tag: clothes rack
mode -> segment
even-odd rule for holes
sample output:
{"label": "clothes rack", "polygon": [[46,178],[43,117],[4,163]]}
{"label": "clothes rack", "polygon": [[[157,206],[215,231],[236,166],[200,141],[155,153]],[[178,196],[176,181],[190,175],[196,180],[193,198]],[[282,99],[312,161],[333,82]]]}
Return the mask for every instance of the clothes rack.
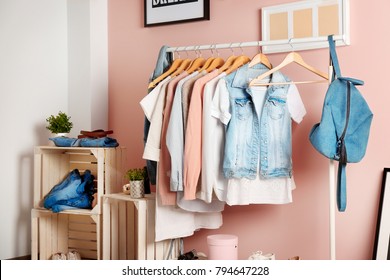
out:
{"label": "clothes rack", "polygon": [[[199,45],[183,46],[171,47],[167,48],[167,52],[193,51],[209,50],[238,48],[251,47],[273,46],[276,45],[289,45],[293,48],[291,48],[292,51],[295,44],[310,43],[315,43],[328,42],[327,36],[321,36],[319,37],[314,37],[309,39],[305,38],[294,38],[282,40],[261,41],[241,42],[225,43],[206,45]],[[336,43],[343,40],[343,35],[338,35],[333,37]]]}
{"label": "clothes rack", "polygon": [[[257,47],[279,45],[291,45],[291,51],[294,51],[294,45],[308,42],[313,43],[328,42],[328,36],[322,36],[320,37],[314,37],[309,39],[305,38],[293,38],[285,40],[259,41],[226,43],[205,45],[180,46],[167,48],[167,52],[194,51],[238,48],[251,47]],[[329,232],[330,260],[336,260],[336,237],[335,220],[336,210],[335,212],[336,204],[336,186],[335,165],[334,160],[329,160]],[[329,62],[328,78],[330,84],[333,70],[331,65]],[[343,40],[343,36],[339,35],[333,37],[336,43]]]}

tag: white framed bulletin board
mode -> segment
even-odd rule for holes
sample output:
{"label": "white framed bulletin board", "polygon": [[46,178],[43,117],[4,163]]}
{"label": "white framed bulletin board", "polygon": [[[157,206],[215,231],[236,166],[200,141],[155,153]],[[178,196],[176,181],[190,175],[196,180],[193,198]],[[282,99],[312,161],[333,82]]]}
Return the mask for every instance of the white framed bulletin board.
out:
{"label": "white framed bulletin board", "polygon": [[312,38],[327,36],[333,34],[335,38],[341,38],[336,41],[336,45],[350,45],[349,28],[349,0],[312,0],[308,1],[302,1],[262,8],[262,41],[290,40],[295,39],[299,40],[300,44],[290,44],[263,46],[263,53],[281,52],[329,47],[327,42],[316,42]]}

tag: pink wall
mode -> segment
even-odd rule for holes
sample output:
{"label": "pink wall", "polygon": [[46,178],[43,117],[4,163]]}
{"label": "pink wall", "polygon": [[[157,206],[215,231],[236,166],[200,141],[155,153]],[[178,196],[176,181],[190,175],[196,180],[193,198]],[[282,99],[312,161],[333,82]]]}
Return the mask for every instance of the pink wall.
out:
{"label": "pink wall", "polygon": [[[260,40],[260,8],[293,1],[259,0],[236,1],[232,0],[211,0],[211,20],[149,28],[143,28],[143,1],[110,0],[109,8],[109,123],[120,143],[128,149],[128,167],[143,166],[143,113],[138,103],[146,94],[147,82],[156,60],[159,49],[163,44],[174,46],[250,41]],[[386,83],[388,79],[388,64],[390,60],[390,32],[388,28],[387,12],[390,8],[390,2],[383,0],[375,1],[375,5],[370,5],[368,1],[356,1],[350,0],[351,46],[337,48],[343,74],[365,80],[365,85],[361,89],[374,114],[374,118],[367,153],[361,163],[348,165],[348,203],[346,212],[336,214],[337,259],[370,259],[372,255],[382,171],[385,166],[390,167],[390,146],[387,138],[390,134],[388,106],[390,95]],[[308,140],[308,135],[311,128],[320,118],[326,85],[299,85],[299,89],[308,112],[302,123],[294,127],[293,138],[293,160],[297,188],[293,193],[294,202],[289,205],[259,205],[227,207],[223,214],[224,223],[222,228],[214,231],[202,230],[185,240],[186,249],[195,248],[199,251],[207,251],[206,238],[207,234],[222,233],[239,235],[239,258],[248,258],[252,251],[259,250],[276,253],[277,259],[286,259],[297,254],[304,259],[329,259],[328,216],[328,161],[314,150]],[[327,71],[328,49],[301,52],[306,62],[318,68]],[[297,80],[310,77],[303,71],[294,72],[298,66],[291,65],[284,69],[286,74]],[[282,60],[285,54],[267,55],[275,66]],[[257,50],[246,48],[245,53],[252,57]],[[226,57],[228,53],[221,51],[221,55]],[[372,16],[367,17],[367,9]]]}

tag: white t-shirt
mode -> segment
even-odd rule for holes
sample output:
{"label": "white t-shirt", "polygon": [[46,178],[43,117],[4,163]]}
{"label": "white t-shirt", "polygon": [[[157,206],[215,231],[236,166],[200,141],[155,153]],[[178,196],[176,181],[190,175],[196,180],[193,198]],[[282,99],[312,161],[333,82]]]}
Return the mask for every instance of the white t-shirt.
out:
{"label": "white t-shirt", "polygon": [[217,87],[218,81],[227,74],[224,72],[205,84],[203,97],[202,144],[202,165],[201,182],[202,182],[200,191],[197,193],[197,197],[207,202],[210,202],[214,199],[213,194],[215,194],[217,199],[222,201],[226,201],[226,189],[228,181],[223,175],[221,171],[224,151],[224,139],[225,127],[219,120],[212,116],[212,101]]}
{"label": "white t-shirt", "polygon": [[171,78],[170,75],[162,81],[148,94],[141,100],[140,104],[143,110],[145,115],[150,122],[150,126],[148,135],[143,154],[143,159],[155,161],[159,161],[160,150],[161,146],[161,133],[163,118],[163,113],[165,101],[166,94],[165,93],[166,87]]}

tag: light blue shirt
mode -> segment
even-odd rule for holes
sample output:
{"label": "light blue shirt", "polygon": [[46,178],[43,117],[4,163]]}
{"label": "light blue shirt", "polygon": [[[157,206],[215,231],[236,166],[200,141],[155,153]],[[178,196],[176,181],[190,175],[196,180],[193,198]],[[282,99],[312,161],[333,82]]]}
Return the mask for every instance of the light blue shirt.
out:
{"label": "light blue shirt", "polygon": [[170,191],[183,191],[183,166],[184,158],[183,160],[184,148],[184,125],[183,121],[182,104],[182,87],[185,82],[198,74],[198,71],[196,71],[191,74],[180,80],[177,85],[175,92],[169,121],[167,129],[166,142],[167,147],[170,154],[171,161]]}

